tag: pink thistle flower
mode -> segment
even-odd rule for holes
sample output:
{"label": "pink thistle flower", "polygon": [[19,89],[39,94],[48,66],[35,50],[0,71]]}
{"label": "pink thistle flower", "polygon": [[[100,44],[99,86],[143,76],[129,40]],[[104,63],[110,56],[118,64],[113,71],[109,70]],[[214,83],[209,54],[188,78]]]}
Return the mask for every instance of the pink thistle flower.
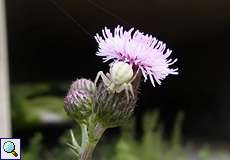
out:
{"label": "pink thistle flower", "polygon": [[110,29],[106,28],[102,31],[103,36],[102,37],[96,34],[95,38],[99,45],[98,53],[95,55],[103,57],[104,63],[110,60],[121,61],[128,63],[128,64],[136,66],[141,71],[145,82],[149,78],[153,86],[155,86],[155,81],[160,85],[162,80],[166,78],[169,74],[176,75],[178,74],[177,69],[172,69],[168,67],[175,63],[178,59],[168,59],[172,51],[169,49],[166,50],[166,44],[161,41],[159,41],[151,35],[145,34],[137,30],[133,34],[134,27],[127,31],[123,31],[123,27],[117,26],[114,31],[114,34],[111,33]]}

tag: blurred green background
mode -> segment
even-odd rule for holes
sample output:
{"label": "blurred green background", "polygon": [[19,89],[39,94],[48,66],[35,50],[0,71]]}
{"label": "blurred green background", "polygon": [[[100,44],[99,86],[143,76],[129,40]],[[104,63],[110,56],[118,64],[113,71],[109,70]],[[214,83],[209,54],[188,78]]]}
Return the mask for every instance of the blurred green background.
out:
{"label": "blurred green background", "polygon": [[[22,138],[23,144],[23,160],[38,160],[43,159],[48,160],[52,160],[74,159],[74,152],[71,151],[67,144],[70,143],[70,129],[78,124],[71,121],[66,115],[63,108],[63,99],[62,95],[66,90],[68,85],[65,83],[58,83],[54,84],[24,84],[12,86],[11,96],[12,104],[12,115],[14,132],[14,136]],[[185,114],[181,112],[178,113],[173,123],[174,125],[171,133],[166,134],[164,124],[161,120],[159,110],[149,110],[144,113],[140,124],[137,126],[137,121],[134,117],[121,128],[119,129],[110,129],[106,131],[99,144],[94,154],[97,160],[190,160],[194,159],[199,160],[208,160],[212,159],[225,160],[229,158],[228,152],[226,150],[218,148],[219,149],[212,148],[207,144],[199,144],[184,140],[182,133],[182,128]],[[80,134],[78,130],[74,130],[75,135],[80,137]],[[139,129],[143,132],[135,132]]]}

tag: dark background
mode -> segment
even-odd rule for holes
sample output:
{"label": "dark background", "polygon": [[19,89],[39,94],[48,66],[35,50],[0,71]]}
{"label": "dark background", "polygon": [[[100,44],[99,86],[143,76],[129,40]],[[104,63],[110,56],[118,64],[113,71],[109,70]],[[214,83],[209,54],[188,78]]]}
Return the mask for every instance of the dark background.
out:
{"label": "dark background", "polygon": [[[168,0],[115,0],[117,1],[94,0],[91,2],[87,0],[56,0],[58,6],[62,8],[78,22],[74,22],[59,10],[50,0],[6,0],[7,10],[8,34],[11,84],[29,82],[57,82],[64,81],[70,82],[78,77],[84,77],[93,79],[99,70],[108,70],[108,64],[103,64],[100,57],[94,56],[97,49],[97,43],[92,37],[105,26],[112,28],[116,27],[118,24],[122,25],[127,29],[134,27],[146,33],[150,33],[166,43],[169,48],[173,50],[173,57],[177,57],[180,60],[173,66],[179,68],[179,76],[168,76],[161,86],[153,87],[150,82],[143,83],[139,103],[136,114],[139,118],[145,110],[156,108],[160,108],[162,114],[162,118],[166,123],[166,129],[170,130],[176,115],[179,110],[185,111],[184,133],[186,137],[195,138],[209,138],[213,140],[223,140],[230,139],[230,66],[229,62],[230,10],[230,3],[226,0],[195,0],[191,1],[175,0],[174,1]],[[77,25],[81,24],[92,35],[90,36],[86,33]],[[98,5],[104,8],[97,8]]]}

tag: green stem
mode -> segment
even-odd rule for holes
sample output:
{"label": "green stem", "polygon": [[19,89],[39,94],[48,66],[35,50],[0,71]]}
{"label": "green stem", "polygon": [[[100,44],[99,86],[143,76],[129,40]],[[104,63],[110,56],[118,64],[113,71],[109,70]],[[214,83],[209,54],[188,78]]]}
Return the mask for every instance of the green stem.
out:
{"label": "green stem", "polygon": [[92,160],[93,151],[94,151],[96,145],[92,145],[88,144],[83,151],[80,156],[80,160]]}
{"label": "green stem", "polygon": [[93,156],[92,156],[96,146],[102,135],[106,129],[106,128],[101,125],[102,124],[97,123],[95,127],[92,131],[92,133],[89,132],[88,134],[90,134],[89,137],[89,138],[86,142],[83,138],[82,142],[83,141],[86,143],[82,150],[82,152],[80,154],[80,160],[92,160]]}

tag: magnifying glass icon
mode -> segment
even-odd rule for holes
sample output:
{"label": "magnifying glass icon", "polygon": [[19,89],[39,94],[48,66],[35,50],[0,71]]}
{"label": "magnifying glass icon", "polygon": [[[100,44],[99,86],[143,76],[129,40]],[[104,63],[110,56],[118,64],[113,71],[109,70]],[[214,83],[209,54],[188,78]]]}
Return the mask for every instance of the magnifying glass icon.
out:
{"label": "magnifying glass icon", "polygon": [[8,153],[11,153],[13,156],[17,157],[18,155],[15,150],[15,146],[13,142],[9,141],[8,141],[6,142],[5,142],[3,146],[3,150]]}

